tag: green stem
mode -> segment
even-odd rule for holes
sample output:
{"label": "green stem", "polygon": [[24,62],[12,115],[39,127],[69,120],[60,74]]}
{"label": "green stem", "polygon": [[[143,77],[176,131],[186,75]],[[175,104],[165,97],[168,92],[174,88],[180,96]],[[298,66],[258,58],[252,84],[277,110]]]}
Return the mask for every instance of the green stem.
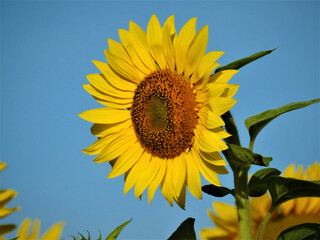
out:
{"label": "green stem", "polygon": [[248,192],[248,174],[249,166],[241,166],[241,168],[233,168],[234,176],[235,194],[237,210],[238,212],[239,239],[242,240],[251,240],[252,238],[250,219],[249,205]]}
{"label": "green stem", "polygon": [[254,141],[250,141],[249,148],[252,152],[253,149]]}
{"label": "green stem", "polygon": [[266,228],[267,224],[268,223],[273,211],[273,209],[270,209],[264,218],[259,228],[258,234],[257,236],[257,240],[262,240],[263,238],[264,232]]}

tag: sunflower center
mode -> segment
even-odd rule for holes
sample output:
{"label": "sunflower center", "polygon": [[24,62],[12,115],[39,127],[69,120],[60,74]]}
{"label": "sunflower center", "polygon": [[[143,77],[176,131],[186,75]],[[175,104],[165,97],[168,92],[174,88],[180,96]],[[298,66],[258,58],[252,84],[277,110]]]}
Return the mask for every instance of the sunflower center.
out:
{"label": "sunflower center", "polygon": [[167,70],[157,70],[146,76],[144,80],[139,84],[135,91],[131,113],[132,119],[137,137],[144,148],[153,155],[162,158],[175,158],[191,147],[193,143],[194,131],[198,121],[198,117],[196,109],[196,105],[195,94],[189,80],[177,73]]}

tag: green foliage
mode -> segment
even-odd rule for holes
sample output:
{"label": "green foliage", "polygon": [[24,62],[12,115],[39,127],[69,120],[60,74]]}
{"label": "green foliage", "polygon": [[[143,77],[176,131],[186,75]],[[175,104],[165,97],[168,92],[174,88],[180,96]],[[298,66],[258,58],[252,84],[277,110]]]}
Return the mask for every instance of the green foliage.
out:
{"label": "green foliage", "polygon": [[219,68],[215,71],[216,73],[224,70],[233,69],[238,69],[260,58],[268,54],[269,54],[277,48],[275,48],[271,50],[262,51],[249,56],[230,63],[227,65],[223,66]]}
{"label": "green foliage", "polygon": [[320,239],[320,225],[316,223],[303,223],[305,224],[296,225],[289,228],[285,230],[278,236],[277,240],[311,240]]}
{"label": "green foliage", "polygon": [[225,195],[232,194],[232,195],[234,194],[234,190],[231,190],[225,187],[220,187],[210,184],[212,185],[208,185],[202,186],[202,191],[210,195],[217,197],[224,197]]}
{"label": "green foliage", "polygon": [[115,240],[120,233],[124,227],[132,221],[132,219],[129,219],[131,220],[125,222],[117,227],[117,228],[113,230],[105,240]]}
{"label": "green foliage", "polygon": [[194,225],[195,219],[191,218],[187,218],[177,229],[168,239],[169,240],[196,240],[196,235],[194,229]]}
{"label": "green foliage", "polygon": [[249,132],[251,140],[250,141],[250,146],[253,146],[256,137],[261,130],[270,122],[277,117],[287,112],[301,108],[306,107],[312,104],[316,103],[320,101],[319,97],[318,99],[313,100],[298,102],[291,103],[278,108],[269,110],[250,117],[245,120],[245,125]]}
{"label": "green foliage", "polygon": [[229,147],[233,155],[234,159],[235,162],[239,164],[253,164],[263,166],[269,166],[269,164],[272,159],[271,157],[264,157],[259,154],[252,152],[250,149],[246,148],[236,145],[232,144],[228,144]]}
{"label": "green foliage", "polygon": [[267,187],[271,195],[272,201],[271,211],[284,202],[295,198],[304,197],[320,197],[320,181],[308,181],[282,177],[278,176],[270,177],[267,183]]}
{"label": "green foliage", "polygon": [[[127,221],[120,225],[111,232],[108,237],[105,238],[105,240],[116,240],[116,239],[125,226],[132,221],[132,219],[128,221]],[[81,239],[79,240],[91,240],[90,234],[87,230],[88,236],[88,238],[84,237],[81,233],[77,233],[81,236]],[[96,240],[100,240],[102,239],[101,232],[99,234],[99,238]],[[72,240],[76,240],[78,239],[74,236],[70,236],[74,239]]]}
{"label": "green foliage", "polygon": [[266,168],[258,171],[253,174],[248,184],[249,192],[249,196],[253,197],[257,197],[261,196],[267,192],[267,186],[266,184],[268,179],[273,176],[277,176],[281,173],[278,169],[274,168]]}

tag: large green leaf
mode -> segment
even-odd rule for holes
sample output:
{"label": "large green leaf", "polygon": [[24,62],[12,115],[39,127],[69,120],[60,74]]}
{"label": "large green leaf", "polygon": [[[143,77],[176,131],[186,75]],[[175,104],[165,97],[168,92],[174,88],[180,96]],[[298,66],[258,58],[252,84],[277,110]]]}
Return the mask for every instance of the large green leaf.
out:
{"label": "large green leaf", "polygon": [[177,229],[168,239],[169,240],[196,240],[196,235],[194,229],[194,225],[195,219],[191,218],[187,218]]}
{"label": "large green leaf", "polygon": [[263,166],[269,166],[269,164],[272,159],[271,157],[264,157],[259,154],[252,152],[250,149],[246,148],[233,144],[228,144],[229,147],[235,159],[236,162],[237,160],[237,164],[253,164]]}
{"label": "large green leaf", "polygon": [[267,183],[267,187],[270,193],[272,200],[272,204],[271,209],[274,209],[282,203],[295,198],[304,197],[320,197],[320,181],[309,181],[301,180],[290,178],[286,178],[278,176],[270,177]]}
{"label": "large green leaf", "polygon": [[271,50],[262,51],[249,56],[230,63],[226,65],[216,69],[215,73],[225,70],[232,69],[238,69],[250,63],[251,62],[256,60],[268,54],[269,54],[277,48],[275,48]]}
{"label": "large green leaf", "polygon": [[266,168],[258,171],[253,174],[248,184],[249,191],[249,195],[252,197],[257,197],[261,196],[267,192],[267,186],[266,184],[268,179],[273,176],[277,176],[281,173],[278,169],[274,168]]}
{"label": "large green leaf", "polygon": [[130,221],[127,221],[120,225],[111,232],[105,240],[115,240],[120,233],[124,227],[132,221],[132,219],[128,220]]}
{"label": "large green leaf", "polygon": [[220,187],[210,184],[212,185],[208,185],[202,186],[202,191],[210,195],[217,197],[222,197],[229,194],[234,194],[234,190],[231,190],[225,187]]}
{"label": "large green leaf", "polygon": [[289,228],[285,230],[278,236],[277,240],[313,240],[320,239],[320,225],[316,223],[303,223],[305,224],[296,225]]}
{"label": "large green leaf", "polygon": [[320,98],[312,100],[299,102],[297,102],[291,103],[283,106],[276,109],[272,109],[258,114],[250,117],[245,120],[245,125],[249,132],[251,140],[250,141],[250,145],[253,146],[254,141],[259,132],[270,122],[277,117],[287,112],[301,108],[306,107],[312,104],[316,103],[320,101]]}

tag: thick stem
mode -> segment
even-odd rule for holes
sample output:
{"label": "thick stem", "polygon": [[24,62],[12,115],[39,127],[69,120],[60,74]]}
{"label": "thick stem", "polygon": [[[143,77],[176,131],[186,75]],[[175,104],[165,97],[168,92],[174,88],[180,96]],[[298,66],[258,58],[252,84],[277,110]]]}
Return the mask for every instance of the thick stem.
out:
{"label": "thick stem", "polygon": [[238,213],[239,239],[242,240],[251,240],[252,238],[251,226],[250,221],[249,203],[248,194],[248,173],[249,167],[244,167],[243,165],[240,169],[238,168],[233,169],[234,173],[235,196],[236,200],[236,204]]}
{"label": "thick stem", "polygon": [[270,209],[264,218],[259,228],[258,234],[257,236],[257,240],[262,240],[263,238],[264,232],[267,225],[267,223],[268,223],[273,211],[273,209]]}

